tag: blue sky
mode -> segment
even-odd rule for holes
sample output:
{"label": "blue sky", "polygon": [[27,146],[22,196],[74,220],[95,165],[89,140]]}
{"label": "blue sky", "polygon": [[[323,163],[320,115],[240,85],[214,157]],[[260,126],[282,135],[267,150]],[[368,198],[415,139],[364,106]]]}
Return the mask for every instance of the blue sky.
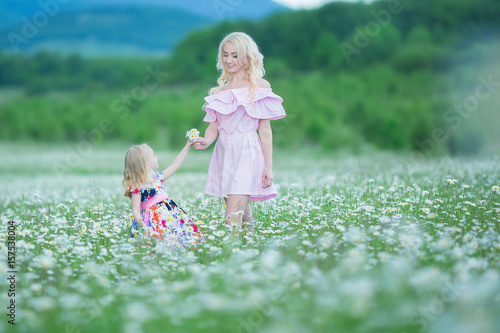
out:
{"label": "blue sky", "polygon": [[[330,2],[337,1],[339,0],[272,0],[275,2],[283,4],[291,8],[296,9],[309,9],[318,7],[324,4]],[[342,1],[351,2],[371,2],[371,0],[344,0]]]}

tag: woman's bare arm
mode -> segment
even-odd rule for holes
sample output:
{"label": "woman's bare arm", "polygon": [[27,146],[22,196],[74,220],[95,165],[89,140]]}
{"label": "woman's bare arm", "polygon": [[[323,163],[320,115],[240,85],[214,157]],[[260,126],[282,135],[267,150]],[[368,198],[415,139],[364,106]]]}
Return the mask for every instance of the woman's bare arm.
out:
{"label": "woman's bare arm", "polygon": [[205,137],[199,137],[193,145],[194,148],[198,150],[202,150],[206,149],[214,142],[218,135],[218,121],[213,121],[215,122],[211,122],[205,132]]}
{"label": "woman's bare arm", "polygon": [[272,155],[272,131],[269,119],[259,119],[259,134],[263,150],[264,155],[265,165],[264,171],[262,177],[262,185],[264,188],[268,187],[272,184],[273,180],[273,175],[272,168],[273,164]]}

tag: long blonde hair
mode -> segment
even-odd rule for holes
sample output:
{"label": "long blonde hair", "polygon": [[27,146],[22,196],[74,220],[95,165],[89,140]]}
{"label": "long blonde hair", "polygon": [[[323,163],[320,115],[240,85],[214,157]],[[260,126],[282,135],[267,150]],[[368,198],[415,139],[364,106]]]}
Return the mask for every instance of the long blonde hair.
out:
{"label": "long blonde hair", "polygon": [[123,178],[122,184],[125,189],[124,196],[131,198],[130,189],[132,187],[138,187],[146,184],[151,181],[150,169],[148,163],[147,148],[151,148],[145,143],[139,145],[135,145],[129,148],[126,154],[125,159],[125,164],[123,172]]}
{"label": "long blonde hair", "polygon": [[265,75],[265,70],[263,64],[263,56],[254,40],[248,35],[242,32],[234,32],[225,36],[219,46],[217,60],[217,69],[222,70],[221,76],[217,79],[218,86],[211,88],[209,94],[211,95],[223,90],[224,86],[231,80],[231,75],[224,66],[223,63],[224,48],[227,42],[231,42],[236,49],[239,61],[243,63],[246,74],[251,85],[250,90],[252,96],[255,96],[255,91],[257,88],[257,80],[261,78]]}

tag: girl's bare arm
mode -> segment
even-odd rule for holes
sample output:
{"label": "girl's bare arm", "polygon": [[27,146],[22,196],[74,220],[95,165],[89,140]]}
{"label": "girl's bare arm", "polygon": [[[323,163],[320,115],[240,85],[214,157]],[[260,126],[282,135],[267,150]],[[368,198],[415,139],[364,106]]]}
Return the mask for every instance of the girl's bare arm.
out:
{"label": "girl's bare arm", "polygon": [[186,144],[179,154],[176,157],[170,166],[166,168],[163,172],[163,179],[165,180],[171,177],[180,167],[184,161],[193,143],[192,141],[188,140]]}
{"label": "girl's bare arm", "polygon": [[142,227],[145,227],[145,224],[140,213],[141,194],[137,193],[132,193],[131,199],[132,201],[132,209],[133,217],[137,224]]}
{"label": "girl's bare arm", "polygon": [[149,237],[151,236],[151,230],[145,224],[140,213],[141,195],[142,194],[136,193],[132,193],[131,199],[132,201],[132,211],[135,222],[136,221],[137,225],[143,228],[144,228],[144,236]]}

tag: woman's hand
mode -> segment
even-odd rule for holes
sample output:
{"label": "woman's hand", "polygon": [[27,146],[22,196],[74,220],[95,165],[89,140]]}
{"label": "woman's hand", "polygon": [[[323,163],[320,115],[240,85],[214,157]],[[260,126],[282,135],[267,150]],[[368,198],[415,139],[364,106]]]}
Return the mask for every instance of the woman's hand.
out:
{"label": "woman's hand", "polygon": [[273,175],[272,168],[266,166],[263,172],[262,177],[262,187],[265,188],[270,187],[273,182]]}
{"label": "woman's hand", "polygon": [[193,145],[194,149],[199,150],[204,150],[208,148],[210,144],[209,145],[208,140],[203,137],[199,137]]}

